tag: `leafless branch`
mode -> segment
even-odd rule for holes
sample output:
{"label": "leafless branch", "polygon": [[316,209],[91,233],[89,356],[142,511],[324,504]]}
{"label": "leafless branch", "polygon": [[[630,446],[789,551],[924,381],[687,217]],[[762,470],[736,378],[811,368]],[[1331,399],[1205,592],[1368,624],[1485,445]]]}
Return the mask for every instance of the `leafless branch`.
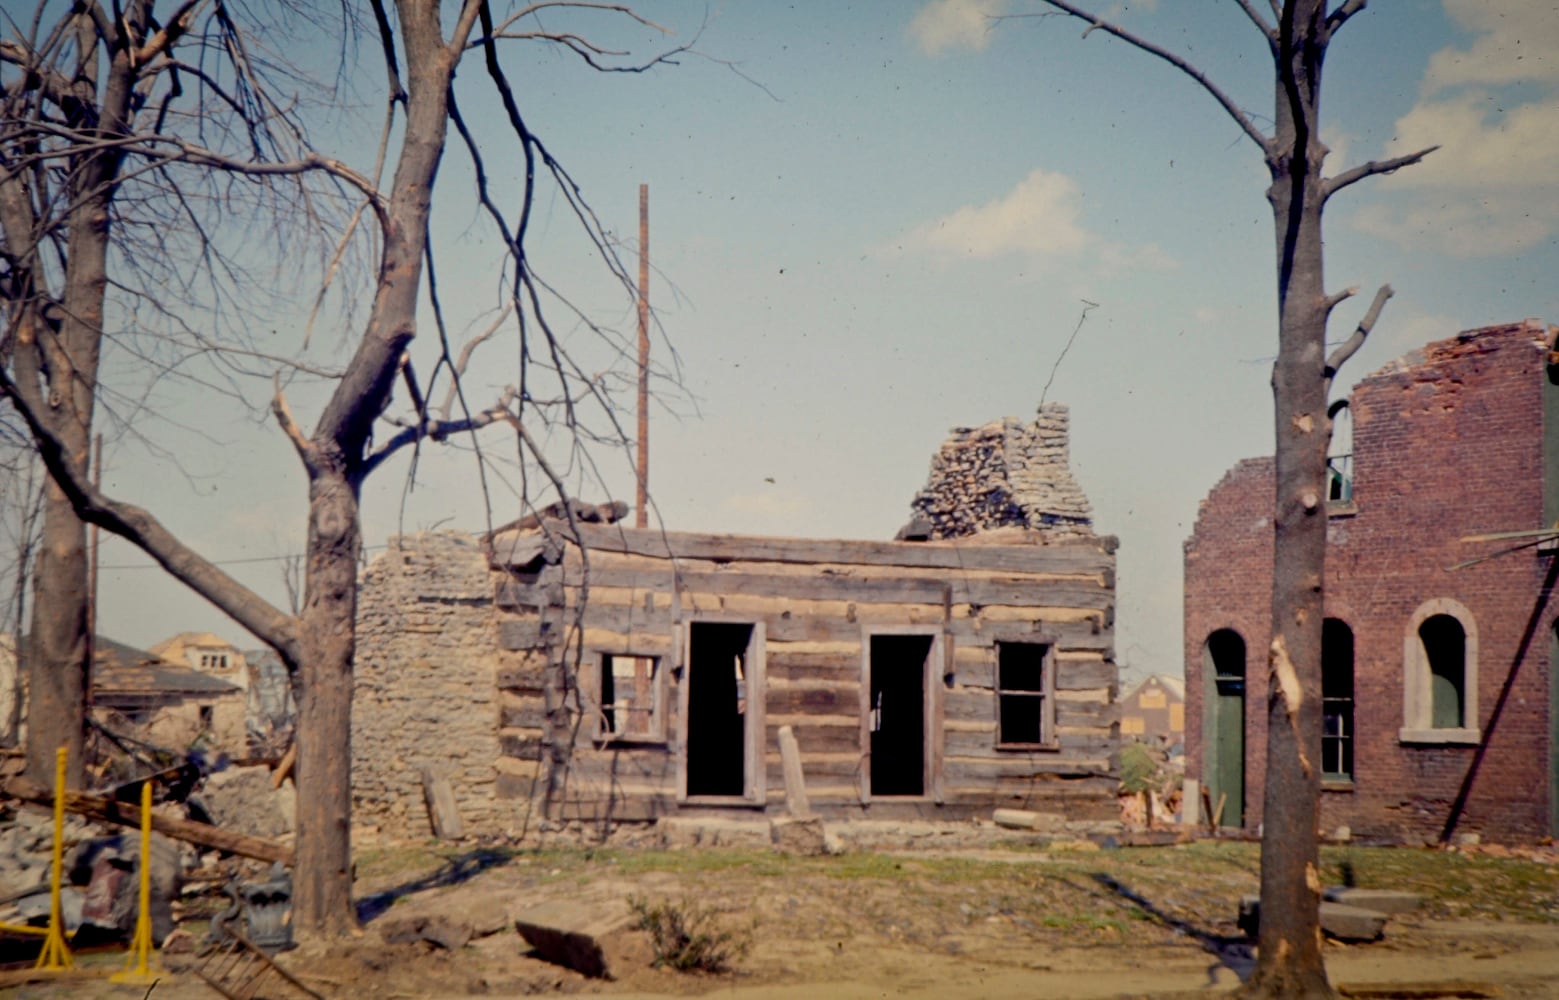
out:
{"label": "leafless branch", "polygon": [[[1180,56],[1079,7],[1067,0],[1041,0],[1046,4],[1070,16],[1086,22],[1094,29],[1101,30],[1135,47],[1168,63],[1199,84],[1226,112],[1265,155],[1270,155],[1272,141],[1257,128],[1249,115],[1242,109],[1202,71]],[[1001,19],[1045,16],[1032,14],[1003,15]]]}
{"label": "leafless branch", "polygon": [[0,393],[11,401],[29,427],[39,454],[57,486],[65,493],[82,520],[118,534],[145,552],[173,576],[205,596],[244,627],[297,663],[300,649],[294,621],[189,547],[145,510],[137,506],[112,500],[102,493],[74,468],[61,441],[47,428],[4,369],[0,367]]}
{"label": "leafless branch", "polygon": [[1395,294],[1388,283],[1379,288],[1365,316],[1361,320],[1350,337],[1336,348],[1327,359],[1324,372],[1328,393],[1333,379],[1344,363],[1361,348],[1370,333],[1386,303]]}
{"label": "leafless branch", "polygon": [[1364,9],[1367,5],[1368,0],[1345,0],[1347,1],[1327,15],[1327,23],[1329,32],[1334,32],[1350,18]]}
{"label": "leafless branch", "polygon": [[1275,49],[1278,37],[1277,30],[1255,7],[1252,0],[1236,0],[1236,2],[1252,22],[1268,40],[1269,48]]}
{"label": "leafless branch", "polygon": [[1323,199],[1327,199],[1348,186],[1371,176],[1390,174],[1403,167],[1416,164],[1438,149],[1436,145],[1402,156],[1380,161],[1371,161],[1345,171],[1325,181],[1323,185]]}

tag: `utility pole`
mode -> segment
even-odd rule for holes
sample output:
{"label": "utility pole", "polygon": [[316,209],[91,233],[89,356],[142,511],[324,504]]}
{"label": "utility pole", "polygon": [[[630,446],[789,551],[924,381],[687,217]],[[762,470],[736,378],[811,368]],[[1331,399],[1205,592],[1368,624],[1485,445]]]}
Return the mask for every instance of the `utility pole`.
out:
{"label": "utility pole", "polygon": [[649,465],[648,460],[648,389],[649,343],[648,325],[649,313],[649,276],[648,185],[642,183],[639,187],[639,283],[638,306],[638,404],[636,527],[645,529],[648,525],[647,510]]}

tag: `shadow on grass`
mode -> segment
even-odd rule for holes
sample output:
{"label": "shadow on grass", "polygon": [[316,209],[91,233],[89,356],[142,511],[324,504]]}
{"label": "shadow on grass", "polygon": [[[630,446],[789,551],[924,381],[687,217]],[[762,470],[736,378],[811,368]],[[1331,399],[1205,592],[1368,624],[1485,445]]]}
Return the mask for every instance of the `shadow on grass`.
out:
{"label": "shadow on grass", "polygon": [[511,852],[488,849],[479,849],[451,858],[437,870],[423,877],[359,899],[356,903],[357,915],[360,922],[366,923],[380,916],[399,899],[425,890],[464,883],[482,872],[508,863],[515,855]]}
{"label": "shadow on grass", "polygon": [[[1255,966],[1254,947],[1251,941],[1243,935],[1231,936],[1215,933],[1171,913],[1109,874],[1093,873],[1091,877],[1099,884],[1116,895],[1128,901],[1159,923],[1196,940],[1205,950],[1217,959],[1217,963],[1233,971],[1242,982],[1249,978]],[[1209,985],[1213,985],[1215,966],[1209,968]]]}

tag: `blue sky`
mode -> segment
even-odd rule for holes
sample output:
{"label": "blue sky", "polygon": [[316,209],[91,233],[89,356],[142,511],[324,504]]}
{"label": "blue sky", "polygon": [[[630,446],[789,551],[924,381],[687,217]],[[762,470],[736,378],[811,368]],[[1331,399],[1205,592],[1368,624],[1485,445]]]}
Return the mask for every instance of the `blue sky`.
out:
{"label": "blue sky", "polygon": [[[1271,450],[1270,364],[1276,337],[1272,225],[1258,150],[1194,83],[1145,55],[1060,17],[992,19],[1041,10],[1025,0],[937,0],[931,3],[672,2],[642,8],[697,50],[650,74],[601,76],[538,46],[511,51],[528,124],[573,172],[603,222],[633,251],[639,183],[650,185],[652,296],[661,330],[679,355],[681,383],[653,413],[651,489],[668,529],[843,538],[891,538],[950,427],[1032,414],[1087,301],[1094,303],[1047,396],[1071,405],[1073,471],[1094,504],[1097,531],[1120,536],[1117,656],[1130,675],[1181,671],[1181,548],[1202,497],[1232,463]],[[1534,316],[1559,322],[1559,1],[1400,0],[1372,5],[1347,25],[1330,53],[1323,111],[1332,170],[1438,142],[1444,147],[1421,166],[1350,188],[1328,213],[1328,282],[1362,291],[1334,314],[1333,338],[1345,337],[1381,282],[1397,290],[1370,343],[1338,378],[1343,386],[1418,344],[1465,328]],[[285,439],[264,416],[179,393],[163,401],[201,431],[177,441],[177,465],[124,439],[109,443],[104,486],[147,506],[249,585],[284,603],[280,556],[302,550],[305,481]],[[1124,24],[1195,61],[1264,125],[1273,91],[1263,42],[1233,2],[1166,0],[1109,7]],[[426,453],[409,492],[406,460],[382,468],[364,492],[365,541],[376,547],[396,532],[444,525],[481,530],[485,518],[468,452]],[[101,630],[144,647],[180,630],[208,628],[247,646],[248,636],[114,540],[102,549]],[[440,272],[457,342],[479,327],[498,281],[493,242],[475,225],[462,153],[450,152],[436,203]],[[540,202],[531,250],[539,268],[599,320],[632,335],[632,313],[577,238],[562,205],[551,195]],[[479,401],[515,379],[513,345],[492,344],[467,385]],[[597,454],[605,484],[582,487],[586,499],[633,496],[625,455]],[[367,134],[379,117],[367,93],[361,113],[341,111]],[[517,516],[516,502],[499,487],[492,495],[496,520]],[[517,171],[495,144],[491,166],[504,183]],[[293,405],[309,423],[318,401],[301,389]],[[362,164],[371,151],[361,142],[342,153]],[[488,447],[512,455],[513,444],[499,432]],[[248,392],[258,409],[270,391],[262,381]],[[589,359],[585,334],[574,329],[570,341]],[[493,111],[471,97],[473,121]]]}

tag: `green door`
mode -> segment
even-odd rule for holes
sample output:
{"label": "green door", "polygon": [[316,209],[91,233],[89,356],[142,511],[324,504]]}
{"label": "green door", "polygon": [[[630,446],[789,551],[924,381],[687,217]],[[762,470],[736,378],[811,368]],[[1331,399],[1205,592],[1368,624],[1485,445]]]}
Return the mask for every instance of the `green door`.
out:
{"label": "green door", "polygon": [[1210,635],[1204,647],[1203,670],[1205,680],[1204,775],[1212,808],[1221,826],[1238,828],[1244,825],[1245,695],[1246,650],[1244,640],[1235,632],[1225,628]]}

